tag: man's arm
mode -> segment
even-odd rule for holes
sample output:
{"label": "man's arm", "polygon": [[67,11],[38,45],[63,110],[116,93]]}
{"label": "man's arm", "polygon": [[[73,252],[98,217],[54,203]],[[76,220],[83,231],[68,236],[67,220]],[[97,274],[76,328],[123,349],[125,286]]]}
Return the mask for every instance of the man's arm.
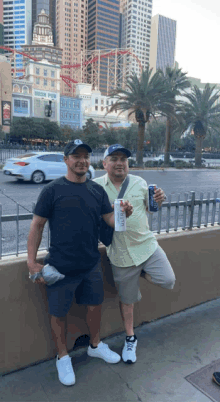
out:
{"label": "man's arm", "polygon": [[[102,217],[107,224],[113,228],[115,227],[114,211],[110,213],[102,215]],[[126,215],[126,219],[127,218],[133,213],[133,207],[128,201],[122,202],[121,200],[122,211],[125,211]]]}
{"label": "man's arm", "polygon": [[[44,266],[36,262],[37,255],[37,252],[40,245],[42,239],[42,235],[44,227],[47,221],[47,219],[36,215],[34,215],[30,228],[28,239],[27,247],[28,249],[28,258],[27,263],[29,270],[30,274],[32,275],[41,271],[43,267]],[[36,283],[45,283],[43,279],[44,278],[40,278],[36,280]]]}

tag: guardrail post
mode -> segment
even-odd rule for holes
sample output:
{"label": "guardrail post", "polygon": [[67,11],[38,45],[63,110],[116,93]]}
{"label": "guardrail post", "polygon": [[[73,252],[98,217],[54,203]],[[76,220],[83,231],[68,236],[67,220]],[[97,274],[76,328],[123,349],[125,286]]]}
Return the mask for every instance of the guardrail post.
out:
{"label": "guardrail post", "polygon": [[194,213],[195,197],[195,192],[193,191],[191,191],[191,202],[189,208],[190,213],[189,224],[189,228],[187,229],[191,230],[193,227],[193,217]]}

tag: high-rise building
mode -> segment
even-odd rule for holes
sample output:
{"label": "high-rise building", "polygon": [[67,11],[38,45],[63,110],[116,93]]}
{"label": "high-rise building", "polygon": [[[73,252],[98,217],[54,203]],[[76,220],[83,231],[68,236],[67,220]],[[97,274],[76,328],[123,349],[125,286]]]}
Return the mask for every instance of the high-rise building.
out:
{"label": "high-rise building", "polygon": [[[63,65],[69,66],[70,65],[77,64],[87,48],[87,0],[57,0],[56,5],[56,44],[58,47],[63,49]],[[82,81],[82,78],[79,69],[67,68],[62,70],[62,74],[64,78],[61,89],[61,94],[65,96],[73,96],[74,92],[73,81]]]}
{"label": "high-rise building", "polygon": [[166,67],[174,67],[175,61],[175,55],[176,33],[176,21],[158,14],[152,18],[151,46],[150,51],[150,66],[153,70],[154,74],[158,69],[162,69],[165,73]]}
{"label": "high-rise building", "polygon": [[131,48],[134,52],[140,61],[140,62],[135,58],[131,58],[127,73],[135,72],[138,76],[141,72],[140,63],[144,69],[149,65],[150,50],[151,24],[152,10],[152,0],[120,0],[120,11],[122,15],[121,22],[121,48]]}
{"label": "high-rise building", "polygon": [[[4,46],[4,34],[3,17],[3,2],[4,1],[0,0],[0,46]],[[2,49],[0,49],[0,54],[4,53],[4,50]]]}
{"label": "high-rise building", "polygon": [[52,26],[49,21],[49,15],[47,15],[43,9],[42,9],[34,26],[32,45],[26,45],[22,46],[24,52],[28,54],[33,57],[35,57],[39,60],[46,60],[52,63],[58,64],[62,65],[62,49],[54,47],[52,31]]}
{"label": "high-rise building", "polygon": [[[0,0],[0,46],[4,46],[4,33],[3,16],[3,2],[4,1]],[[4,50],[2,49],[0,49],[0,54],[4,53]]]}
{"label": "high-rise building", "polygon": [[[3,8],[4,30],[4,46],[19,50],[21,50],[21,45],[30,44],[32,39],[31,25],[32,23],[32,11],[31,7],[32,5],[30,0],[15,0],[17,1],[9,0],[3,0]],[[23,69],[23,56],[19,54],[16,54],[16,69]],[[5,55],[9,57],[13,54],[9,52],[5,52]],[[14,60],[12,60],[12,68],[14,65]],[[22,72],[17,74],[18,75],[22,75]]]}
{"label": "high-rise building", "polygon": [[36,23],[38,19],[38,15],[39,15],[42,9],[44,9],[46,14],[49,15],[50,21],[51,26],[52,24],[52,29],[54,40],[55,46],[56,44],[56,37],[55,33],[56,25],[56,0],[32,0],[32,34],[34,30],[34,24]]}
{"label": "high-rise building", "polygon": [[[119,38],[120,16],[120,0],[88,0],[88,50],[107,49],[105,50],[115,49],[119,47]],[[99,88],[102,94],[105,95],[107,94],[107,78],[108,62],[111,62],[111,58],[109,61],[103,59],[100,63],[99,67],[100,69],[100,75]]]}

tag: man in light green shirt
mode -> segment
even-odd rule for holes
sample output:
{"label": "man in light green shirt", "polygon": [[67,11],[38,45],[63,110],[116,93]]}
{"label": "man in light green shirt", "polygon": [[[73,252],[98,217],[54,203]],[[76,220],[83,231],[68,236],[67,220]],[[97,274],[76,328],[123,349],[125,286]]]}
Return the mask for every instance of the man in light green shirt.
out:
{"label": "man in light green shirt", "polygon": [[[141,299],[141,295],[139,287],[139,277],[142,275],[153,283],[167,289],[173,289],[175,282],[175,275],[165,253],[158,244],[154,235],[149,229],[146,211],[148,208],[148,187],[145,180],[137,176],[129,174],[128,159],[131,155],[130,151],[118,144],[113,144],[105,152],[103,160],[103,166],[108,173],[94,180],[99,184],[103,186],[109,197],[111,204],[113,204],[119,193],[122,185],[127,176],[129,177],[129,183],[123,197],[133,205],[133,213],[126,222],[126,232],[114,232],[112,243],[107,249],[107,254],[111,262],[113,273],[115,283],[117,287],[120,299],[120,309],[126,332],[126,338],[122,354],[123,361],[127,363],[134,363],[136,360],[136,355],[137,339],[134,333],[133,320],[133,315],[134,303]],[[165,193],[160,189],[156,189],[154,199],[160,206],[165,199]]]}

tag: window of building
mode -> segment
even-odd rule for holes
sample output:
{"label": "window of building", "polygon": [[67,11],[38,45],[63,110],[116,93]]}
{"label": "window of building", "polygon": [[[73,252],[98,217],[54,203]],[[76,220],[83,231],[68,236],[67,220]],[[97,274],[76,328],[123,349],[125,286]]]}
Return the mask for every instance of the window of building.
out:
{"label": "window of building", "polygon": [[22,101],[21,104],[22,108],[28,109],[28,101]]}
{"label": "window of building", "polygon": [[51,81],[51,87],[55,87],[55,81]]}
{"label": "window of building", "polygon": [[47,79],[44,79],[44,86],[47,86]]}
{"label": "window of building", "polygon": [[40,69],[38,68],[36,68],[36,74],[39,75],[40,73]]}
{"label": "window of building", "polygon": [[95,104],[98,104],[98,99],[96,97],[95,102]]}
{"label": "window of building", "polygon": [[13,92],[20,92],[20,89],[18,85],[13,85]]}
{"label": "window of building", "polygon": [[44,76],[47,76],[47,71],[48,70],[44,69]]}
{"label": "window of building", "polygon": [[95,106],[95,110],[98,111],[98,106]]}
{"label": "window of building", "polygon": [[20,107],[20,100],[14,100],[14,107]]}
{"label": "window of building", "polygon": [[24,94],[28,94],[29,92],[29,90],[27,86],[23,86],[22,91]]}

